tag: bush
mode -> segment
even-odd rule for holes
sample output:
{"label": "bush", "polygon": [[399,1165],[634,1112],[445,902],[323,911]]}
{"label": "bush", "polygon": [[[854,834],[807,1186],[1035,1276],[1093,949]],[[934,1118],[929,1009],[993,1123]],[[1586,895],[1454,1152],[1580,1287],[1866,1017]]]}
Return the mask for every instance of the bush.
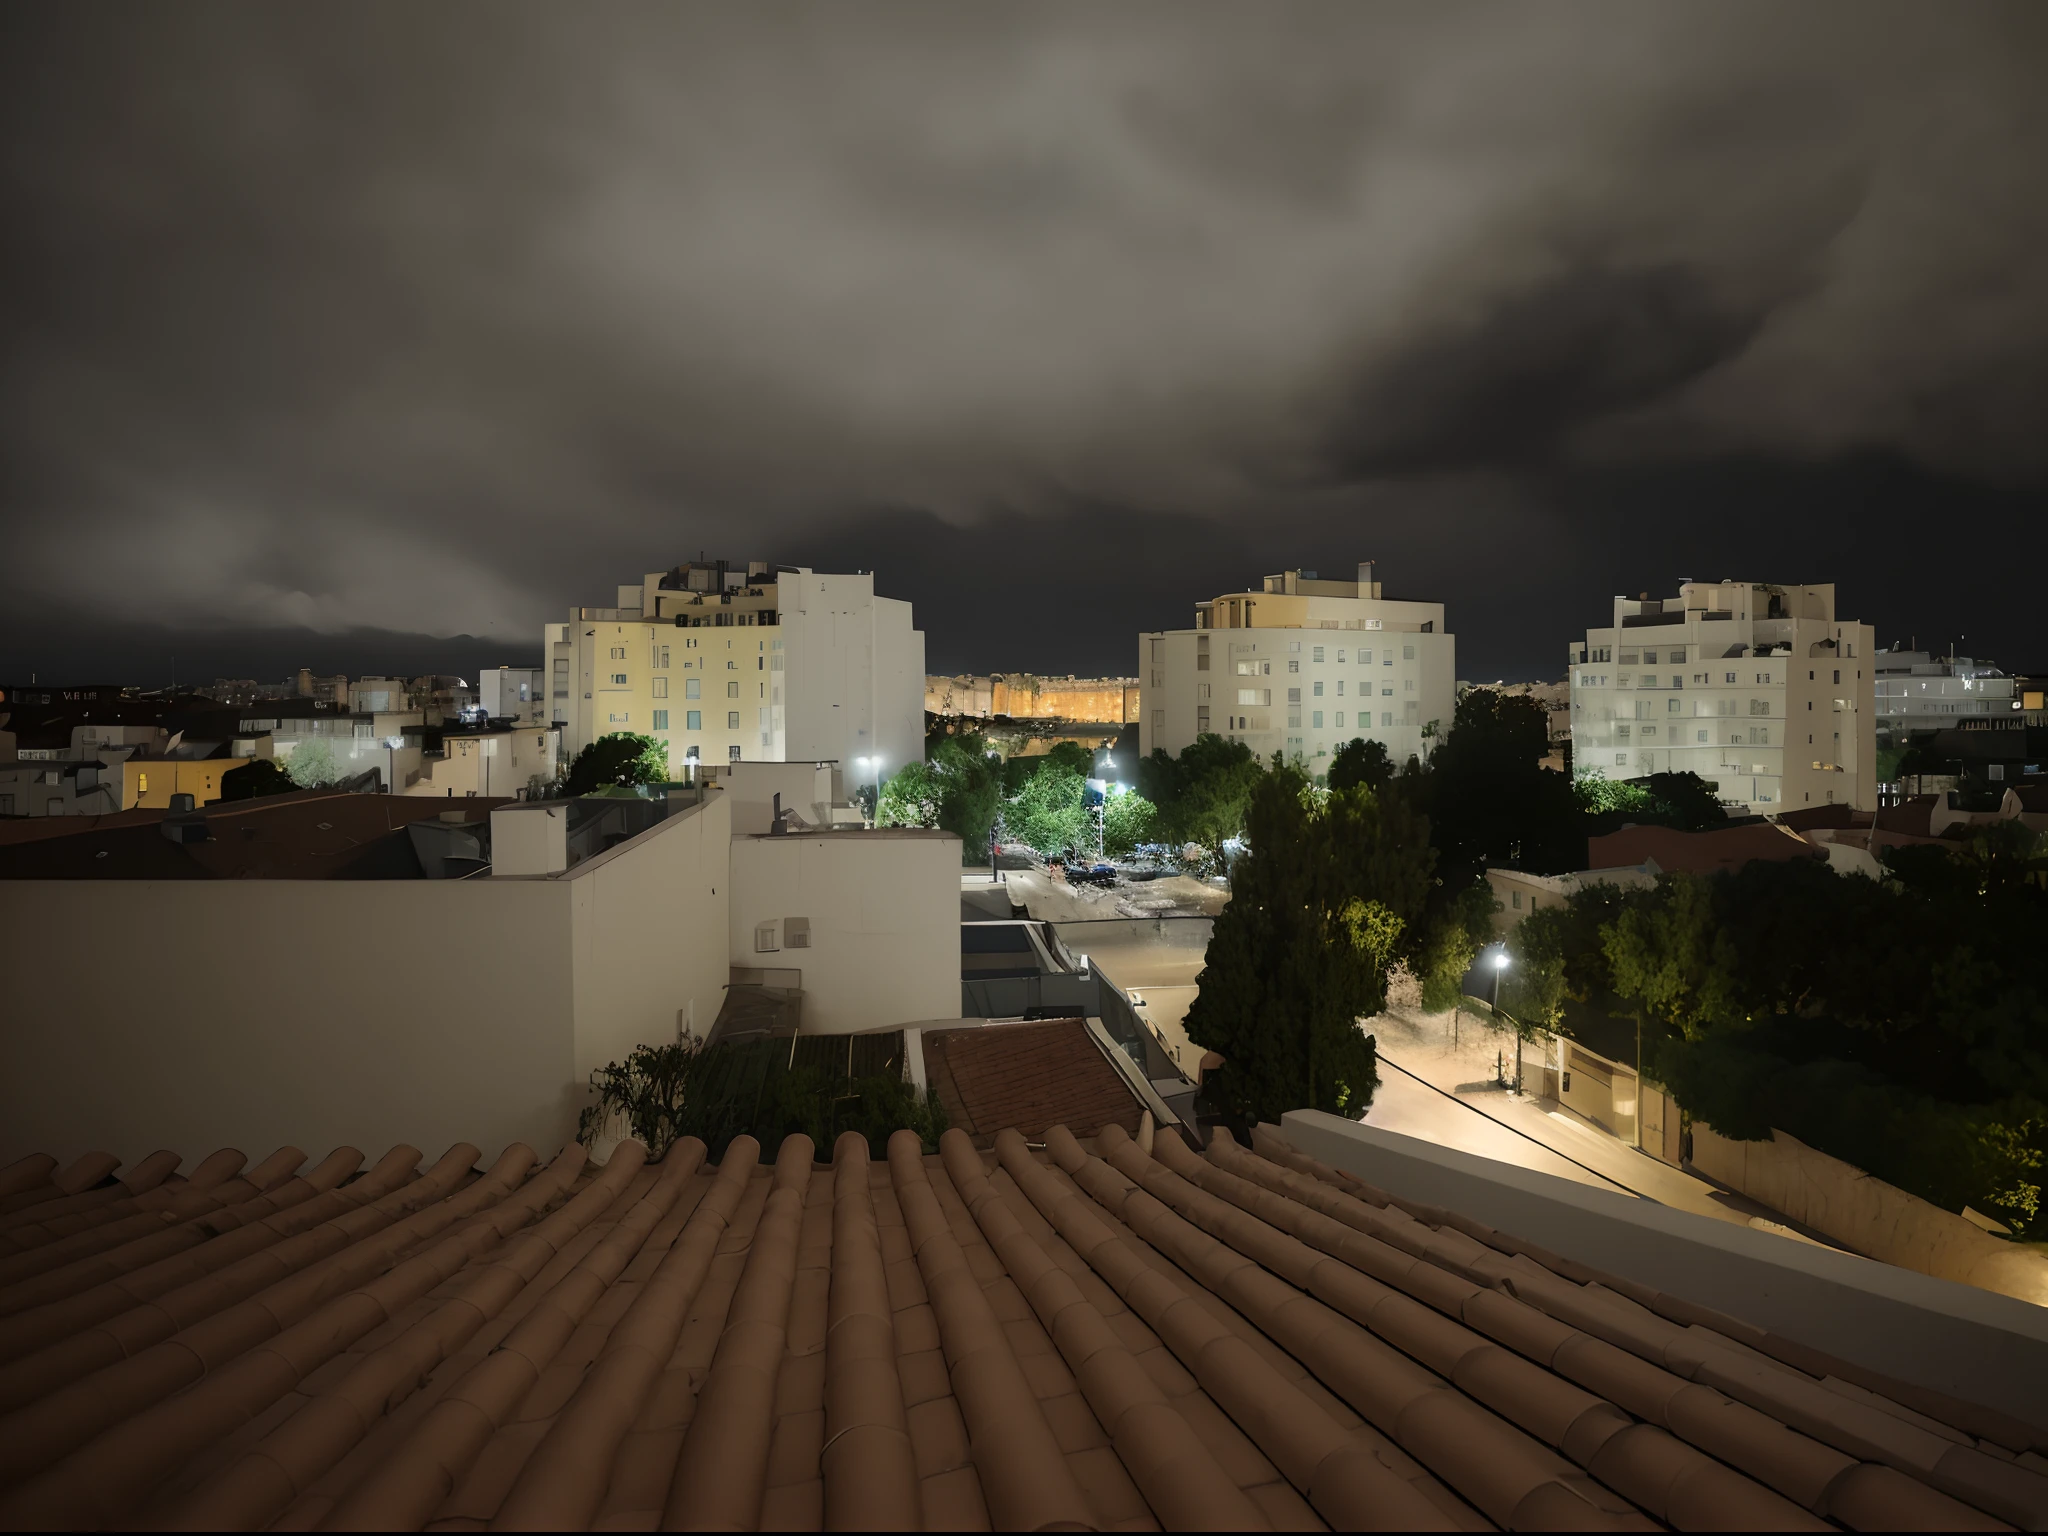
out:
{"label": "bush", "polygon": [[579,752],[568,773],[567,794],[574,796],[586,795],[607,786],[627,787],[644,784],[660,784],[669,780],[668,747],[656,738],[636,733],[618,732],[599,737]]}
{"label": "bush", "polygon": [[331,747],[324,740],[316,737],[301,741],[286,761],[285,772],[297,787],[306,789],[326,787],[339,781],[343,777]]}
{"label": "bush", "polygon": [[[769,1039],[705,1048],[692,1043],[638,1047],[624,1063],[612,1062],[592,1076],[599,1102],[583,1110],[578,1138],[587,1142],[612,1113],[623,1114],[653,1161],[663,1157],[677,1140],[692,1136],[705,1142],[712,1160],[720,1160],[733,1137],[750,1134],[759,1141],[763,1158],[772,1160],[786,1135],[801,1132],[825,1153],[846,1130],[860,1132],[877,1158],[886,1158],[888,1137],[900,1128],[916,1130],[927,1151],[935,1152],[948,1120],[935,1089],[921,1096],[899,1073],[872,1072],[853,1077],[837,1067],[840,1043],[836,1037],[810,1036],[795,1041]],[[829,1053],[836,1065],[828,1067],[819,1058]]]}
{"label": "bush", "polygon": [[270,759],[252,758],[246,763],[223,774],[220,783],[222,801],[237,801],[291,792],[299,788],[292,776]]}

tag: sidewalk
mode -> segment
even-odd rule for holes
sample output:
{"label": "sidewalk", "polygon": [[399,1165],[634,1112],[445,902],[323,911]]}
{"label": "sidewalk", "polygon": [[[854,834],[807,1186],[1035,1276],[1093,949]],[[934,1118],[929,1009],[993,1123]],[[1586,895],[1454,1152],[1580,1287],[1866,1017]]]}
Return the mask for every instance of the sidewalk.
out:
{"label": "sidewalk", "polygon": [[1783,1215],[1643,1153],[1556,1103],[1495,1086],[1497,1052],[1504,1054],[1509,1082],[1514,1076],[1514,1038],[1493,1032],[1468,1013],[1453,1032],[1453,1015],[1423,1016],[1387,1012],[1365,1026],[1377,1036],[1382,1085],[1364,1122],[1598,1187],[1630,1193],[1676,1208],[1812,1243],[1817,1236],[1788,1225]]}

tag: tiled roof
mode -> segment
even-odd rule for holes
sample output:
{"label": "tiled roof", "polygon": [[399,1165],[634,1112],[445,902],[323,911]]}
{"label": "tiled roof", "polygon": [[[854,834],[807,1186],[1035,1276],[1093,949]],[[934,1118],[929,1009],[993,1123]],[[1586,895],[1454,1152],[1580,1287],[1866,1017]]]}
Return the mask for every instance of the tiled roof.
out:
{"label": "tiled roof", "polygon": [[997,1132],[1009,1127],[1036,1141],[1054,1124],[1064,1124],[1077,1136],[1088,1137],[1110,1123],[1134,1133],[1144,1109],[1125,1080],[1106,1058],[1080,1017],[1037,1022],[1007,1023],[922,1031],[922,1048],[927,1071],[952,1124],[962,1127],[981,1145],[988,1146]]}
{"label": "tiled roof", "polygon": [[1261,1135],[1258,1155],[1220,1139],[1205,1160],[1165,1134],[1151,1151],[1113,1127],[1090,1146],[1055,1128],[1039,1150],[1008,1130],[984,1153],[956,1129],[932,1157],[899,1132],[882,1163],[851,1133],[825,1166],[793,1135],[771,1170],[741,1138],[716,1170],[692,1140],[652,1167],[630,1142],[594,1175],[574,1147],[545,1166],[517,1146],[480,1174],[466,1145],[427,1169],[404,1147],[367,1169],[346,1149],[304,1172],[296,1149],[243,1172],[240,1153],[218,1153],[178,1182],[167,1152],[106,1185],[112,1159],[24,1160],[0,1173],[0,1526],[264,1528],[1319,1528],[1475,1529],[1986,1528],[2048,1520],[2042,1435],[1994,1414],[1940,1401],[1898,1402],[1672,1297],[1627,1291],[1452,1214],[1406,1206]]}
{"label": "tiled roof", "polygon": [[1738,869],[1755,860],[1783,861],[1824,857],[1817,847],[1789,828],[1765,823],[1753,823],[1690,833],[1642,823],[1589,839],[1588,861],[1590,869],[1638,866],[1651,857],[1664,872],[1709,874]]}

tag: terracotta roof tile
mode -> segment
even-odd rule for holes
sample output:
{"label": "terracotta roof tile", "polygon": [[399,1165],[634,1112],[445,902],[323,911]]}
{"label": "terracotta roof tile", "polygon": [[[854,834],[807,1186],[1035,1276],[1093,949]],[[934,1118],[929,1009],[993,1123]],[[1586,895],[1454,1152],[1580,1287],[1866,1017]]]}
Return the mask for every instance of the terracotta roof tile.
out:
{"label": "terracotta roof tile", "polygon": [[0,1260],[0,1524],[271,1528],[1087,1526],[1106,1529],[1557,1526],[2039,1528],[2048,1518],[2040,1432],[1983,1409],[1883,1383],[1681,1299],[1646,1290],[1318,1166],[1260,1129],[1256,1153],[1219,1139],[1203,1157],[1162,1136],[1148,1153],[1111,1121],[1090,1147],[1059,1126],[948,1132],[936,1157],[900,1132],[885,1163],[848,1135],[825,1164],[795,1135],[769,1171],[742,1140],[714,1170],[691,1141],[651,1168],[627,1142],[601,1171],[512,1149],[487,1171],[461,1146],[425,1171],[401,1148],[349,1183],[362,1154],[212,1157],[181,1179],[168,1153],[122,1173],[101,1157],[61,1170],[44,1158],[0,1170],[19,1243]]}

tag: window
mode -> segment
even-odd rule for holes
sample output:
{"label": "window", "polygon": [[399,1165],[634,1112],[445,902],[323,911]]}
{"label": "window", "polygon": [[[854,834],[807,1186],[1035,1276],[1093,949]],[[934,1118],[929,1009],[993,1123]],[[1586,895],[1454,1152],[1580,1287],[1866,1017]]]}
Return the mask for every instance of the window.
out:
{"label": "window", "polygon": [[652,696],[656,698],[665,698],[669,696],[668,690],[669,684],[667,678],[654,678],[652,682]]}
{"label": "window", "polygon": [[1323,729],[1323,711],[1312,711],[1312,727],[1316,729]]}
{"label": "window", "polygon": [[1415,647],[1412,645],[1403,645],[1403,660],[1411,660],[1415,659]]}
{"label": "window", "polygon": [[1314,646],[1312,649],[1312,661],[1319,663],[1325,661],[1325,648],[1321,646]]}
{"label": "window", "polygon": [[653,646],[653,666],[658,669],[667,669],[670,665],[670,647],[666,645]]}
{"label": "window", "polygon": [[1411,693],[1415,691],[1415,680],[1411,678],[1404,680],[1404,691]]}
{"label": "window", "polygon": [[1684,682],[1683,675],[1673,674],[1671,680],[1671,687],[1674,689],[1682,689]]}
{"label": "window", "polygon": [[137,783],[138,791],[144,793],[148,792],[148,776],[146,772],[138,772]]}
{"label": "window", "polygon": [[1297,687],[1287,689],[1287,702],[1291,705],[1295,705],[1301,703],[1301,690]]}
{"label": "window", "polygon": [[616,686],[622,686],[627,684],[628,678],[626,674],[622,673],[611,674],[611,683]]}
{"label": "window", "polygon": [[1667,713],[1681,713],[1684,702],[1677,698],[1672,698],[1667,700]]}
{"label": "window", "polygon": [[553,663],[553,671],[558,674],[566,674],[569,669],[568,658],[556,658]]}
{"label": "window", "polygon": [[1625,766],[1628,762],[1628,753],[1625,751],[1617,751],[1615,755],[1615,762],[1617,766]]}
{"label": "window", "polygon": [[1374,618],[1370,618],[1364,621],[1364,628],[1370,631],[1376,631],[1383,629],[1383,624],[1381,620]]}
{"label": "window", "polygon": [[621,725],[629,723],[629,712],[611,712],[608,717],[608,724]]}
{"label": "window", "polygon": [[1638,652],[1623,651],[1619,658],[1620,663],[1624,665],[1632,665],[1638,663],[1640,656]]}
{"label": "window", "polygon": [[1383,711],[1381,717],[1381,723],[1383,728],[1391,727],[1393,724],[1393,717],[1392,713]]}
{"label": "window", "polygon": [[1337,712],[1335,716],[1335,726],[1340,729],[1344,728],[1345,724],[1345,712]]}
{"label": "window", "polygon": [[1511,900],[1512,908],[1516,910],[1520,910],[1522,906],[1522,896],[1520,891],[1511,893]]}
{"label": "window", "polygon": [[727,685],[727,698],[737,698],[739,695],[739,685],[737,681],[730,681]]}
{"label": "window", "polygon": [[737,730],[740,725],[740,714],[737,710],[728,712],[728,729]]}
{"label": "window", "polygon": [[1373,655],[1371,648],[1361,649],[1358,653],[1358,660],[1361,665],[1372,665]]}
{"label": "window", "polygon": [[1642,653],[1642,663],[1652,665],[1657,663],[1659,659],[1659,653],[1653,650],[1647,650]]}
{"label": "window", "polygon": [[1631,736],[1633,727],[1626,723],[1618,723],[1615,728],[1615,736],[1617,740],[1628,740]]}
{"label": "window", "polygon": [[688,638],[683,642],[685,649],[690,649],[697,648],[698,642],[695,638]]}
{"label": "window", "polygon": [[1645,724],[1642,729],[1641,736],[1646,737],[1656,736],[1658,728],[1655,724]]}
{"label": "window", "polygon": [[1324,695],[1324,684],[1319,680],[1313,684],[1313,696],[1320,697]]}
{"label": "window", "polygon": [[1205,701],[1211,699],[1211,685],[1207,683],[1199,683],[1196,692],[1197,699]]}
{"label": "window", "polygon": [[653,730],[665,732],[669,729],[669,711],[662,709],[653,710]]}
{"label": "window", "polygon": [[1298,673],[1300,664],[1298,660],[1289,660],[1288,665],[1288,671],[1291,673]]}
{"label": "window", "polygon": [[701,711],[695,710],[686,711],[686,730],[695,731],[701,730]]}
{"label": "window", "polygon": [[610,658],[614,660],[624,660],[627,652],[624,646],[616,646],[611,648],[610,653]]}
{"label": "window", "polygon": [[1833,680],[1835,684],[1839,684],[1841,680],[1841,673],[1840,669],[1833,669]]}
{"label": "window", "polygon": [[1342,648],[1338,648],[1335,653],[1336,662],[1341,665],[1345,662],[1345,650]]}
{"label": "window", "polygon": [[1770,711],[1769,700],[1751,699],[1749,703],[1749,713],[1753,716],[1769,715]]}
{"label": "window", "polygon": [[726,670],[736,670],[736,662],[732,660],[728,660],[726,663]]}
{"label": "window", "polygon": [[1707,743],[1709,739],[1709,732],[1705,729],[1701,729],[1696,732],[1696,740],[1701,743]]}
{"label": "window", "polygon": [[685,698],[690,699],[699,699],[701,695],[701,680],[697,678],[687,678],[685,682]]}
{"label": "window", "polygon": [[1381,688],[1381,695],[1385,697],[1391,697],[1395,690],[1390,686],[1386,686]]}
{"label": "window", "polygon": [[1345,682],[1343,679],[1337,679],[1335,686],[1335,691],[1337,696],[1344,696]]}
{"label": "window", "polygon": [[757,953],[775,952],[779,950],[777,924],[772,921],[756,925],[754,948]]}
{"label": "window", "polygon": [[1152,727],[1155,732],[1163,731],[1165,723],[1165,711],[1156,708],[1153,712]]}
{"label": "window", "polygon": [[741,746],[734,744],[728,747],[728,756],[730,761],[739,761],[741,758]]}

